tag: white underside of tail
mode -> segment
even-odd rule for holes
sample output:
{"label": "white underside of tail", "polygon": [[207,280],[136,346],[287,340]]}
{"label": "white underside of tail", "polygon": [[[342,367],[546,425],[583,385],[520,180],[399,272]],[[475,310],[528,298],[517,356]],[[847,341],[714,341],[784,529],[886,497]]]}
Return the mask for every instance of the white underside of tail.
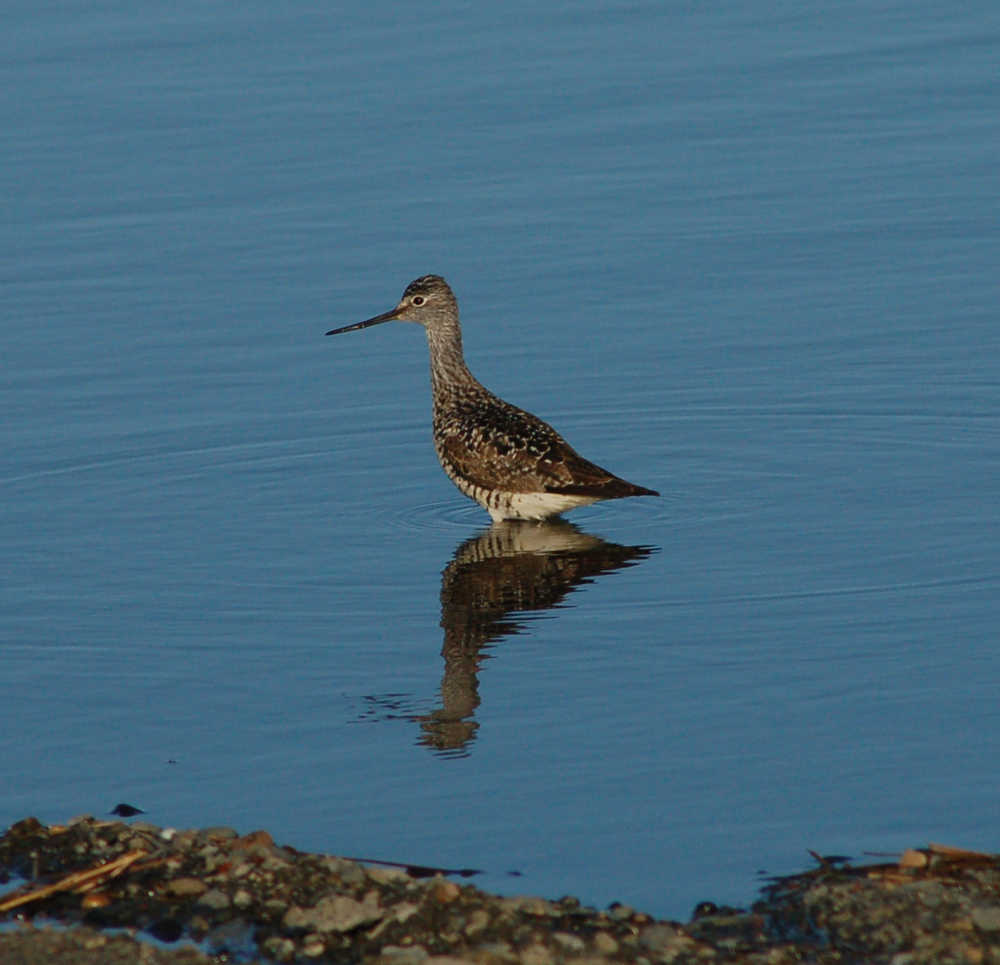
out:
{"label": "white underside of tail", "polygon": [[597,500],[593,497],[536,492],[538,493],[495,493],[485,500],[477,500],[487,510],[494,521],[509,519],[538,520],[549,518],[578,507],[591,504]]}

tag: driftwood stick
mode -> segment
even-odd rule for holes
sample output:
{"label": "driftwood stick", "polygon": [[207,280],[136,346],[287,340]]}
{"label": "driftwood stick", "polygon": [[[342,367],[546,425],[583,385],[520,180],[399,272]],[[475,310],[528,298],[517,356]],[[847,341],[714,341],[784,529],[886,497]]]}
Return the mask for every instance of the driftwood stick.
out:
{"label": "driftwood stick", "polygon": [[89,890],[102,879],[111,878],[120,874],[139,859],[148,855],[147,851],[137,850],[127,853],[107,863],[84,870],[71,873],[55,882],[29,892],[15,895],[0,901],[0,912],[5,912],[28,903],[41,900],[61,891],[82,890]]}

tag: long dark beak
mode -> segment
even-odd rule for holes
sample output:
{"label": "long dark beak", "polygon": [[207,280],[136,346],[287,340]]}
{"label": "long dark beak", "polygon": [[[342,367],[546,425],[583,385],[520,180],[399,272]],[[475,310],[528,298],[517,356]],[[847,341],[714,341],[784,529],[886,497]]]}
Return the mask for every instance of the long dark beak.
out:
{"label": "long dark beak", "polygon": [[333,335],[362,329],[382,323],[398,319],[401,310],[398,307],[390,311],[358,323],[328,331],[325,335]]}

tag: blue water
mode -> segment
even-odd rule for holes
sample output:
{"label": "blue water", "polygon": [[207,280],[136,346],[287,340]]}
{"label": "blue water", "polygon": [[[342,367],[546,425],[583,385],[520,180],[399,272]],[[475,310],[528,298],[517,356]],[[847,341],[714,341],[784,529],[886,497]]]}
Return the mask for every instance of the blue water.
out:
{"label": "blue water", "polygon": [[[661,915],[685,916],[697,900],[749,902],[763,872],[798,870],[813,850],[858,855],[936,841],[997,850],[1000,389],[998,181],[1000,11],[991,3],[631,5],[586,1],[570,5],[277,7],[261,3],[14,5],[0,35],[0,251],[4,311],[0,421],[0,824],[33,814],[52,822],[130,801],[159,824],[263,827],[298,848],[481,870],[483,888],[626,902]],[[586,456],[664,495],[578,510],[569,529],[487,531],[488,517],[449,485],[431,449],[426,346],[417,326],[393,325],[325,340],[321,333],[391,308],[413,276],[441,272],[459,295],[471,369],[499,394],[553,422]]]}

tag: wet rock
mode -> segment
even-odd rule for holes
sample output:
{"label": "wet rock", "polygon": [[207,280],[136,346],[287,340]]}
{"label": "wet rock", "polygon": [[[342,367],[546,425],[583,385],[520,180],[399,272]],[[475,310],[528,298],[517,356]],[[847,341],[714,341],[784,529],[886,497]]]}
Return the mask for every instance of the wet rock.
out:
{"label": "wet rock", "polygon": [[677,939],[678,933],[677,929],[667,924],[654,924],[646,927],[640,932],[639,943],[645,949],[654,954],[660,954],[666,949]]}
{"label": "wet rock", "polygon": [[348,932],[362,925],[377,921],[383,916],[384,912],[374,894],[368,894],[363,902],[344,896],[334,896],[323,899],[314,906],[308,908],[292,907],[284,914],[283,927],[290,929],[311,928],[319,932]]}
{"label": "wet rock", "polygon": [[291,961],[295,953],[295,945],[293,941],[279,936],[272,936],[264,941],[262,948],[265,954],[270,957],[279,962]]}
{"label": "wet rock", "polygon": [[392,965],[423,965],[430,957],[426,949],[419,945],[404,947],[388,945],[382,949],[379,961]]}
{"label": "wet rock", "polygon": [[232,900],[233,907],[243,910],[250,908],[254,902],[253,894],[244,888],[238,888],[234,894]]}
{"label": "wet rock", "polygon": [[977,928],[983,931],[990,932],[1000,932],[1000,905],[978,905],[972,908],[970,916],[972,924]]}
{"label": "wet rock", "polygon": [[212,889],[201,896],[198,900],[198,905],[217,911],[230,907],[231,903],[229,896],[224,892],[218,889]]}
{"label": "wet rock", "polygon": [[522,965],[552,965],[555,961],[555,954],[544,945],[540,943],[534,943],[521,951],[520,958]]}
{"label": "wet rock", "polygon": [[[849,962],[1000,963],[1000,858],[929,846],[928,861],[855,868],[826,862],[813,871],[774,882],[751,912],[703,903],[687,925],[661,921],[621,904],[601,913],[568,896],[554,902],[535,897],[500,898],[443,877],[417,878],[395,869],[366,868],[350,860],[300,853],[275,845],[269,835],[169,830],[86,818],[54,829],[28,818],[0,837],[0,881],[15,875],[31,880],[0,895],[15,902],[8,914],[25,921],[50,917],[72,926],[84,919],[106,927],[141,929],[168,942],[194,937],[230,960],[249,961],[255,954],[277,962],[358,962],[367,965],[454,965],[465,960],[483,965],[649,965],[717,962],[721,965],[783,965],[808,960],[820,965]],[[32,959],[8,954],[10,942],[22,939],[0,929],[0,963],[30,961],[54,965],[105,965],[202,961],[182,958],[179,946],[165,950],[117,943],[115,938],[76,928],[86,941],[69,944]]]}
{"label": "wet rock", "polygon": [[441,880],[434,883],[432,893],[435,900],[443,904],[453,902],[461,893],[459,886],[453,882],[446,880]]}
{"label": "wet rock", "polygon": [[179,897],[184,897],[201,896],[208,890],[208,886],[200,879],[192,877],[177,877],[167,883],[166,889],[169,894]]}
{"label": "wet rock", "polygon": [[570,933],[564,932],[554,932],[552,935],[552,940],[567,952],[577,954],[582,953],[586,947],[586,943],[579,937]]}

